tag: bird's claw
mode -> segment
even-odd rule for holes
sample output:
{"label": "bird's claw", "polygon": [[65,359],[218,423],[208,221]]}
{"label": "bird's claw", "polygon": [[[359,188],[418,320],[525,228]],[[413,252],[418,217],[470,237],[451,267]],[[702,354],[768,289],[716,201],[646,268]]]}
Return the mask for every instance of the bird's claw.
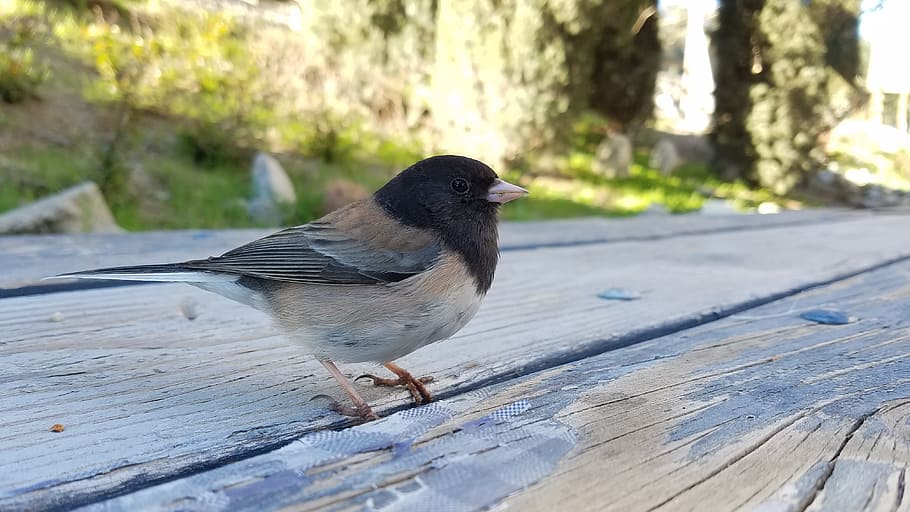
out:
{"label": "bird's claw", "polygon": [[374,386],[385,387],[394,387],[406,384],[401,378],[385,378],[381,377],[371,374],[362,374],[354,379],[355,382],[364,379],[371,379]]}
{"label": "bird's claw", "polygon": [[433,382],[434,377],[430,376],[415,378],[409,374],[395,378],[385,378],[369,374],[363,374],[354,379],[356,381],[365,378],[371,379],[374,386],[387,387],[394,387],[403,386],[407,388],[413,399],[416,405],[420,405],[432,402],[432,396],[423,384]]}
{"label": "bird's claw", "polygon": [[[373,385],[384,387],[391,387],[404,386],[408,383],[403,378],[386,378],[380,377],[370,374],[363,374],[354,379],[356,381],[367,377],[373,381]],[[434,382],[435,378],[432,376],[424,376],[414,379],[425,384]]]}
{"label": "bird's claw", "polygon": [[370,421],[378,419],[378,416],[374,413],[370,407],[365,404],[361,407],[346,405],[328,395],[320,394],[312,397],[309,401],[324,400],[328,401],[328,408],[334,412],[347,417],[363,419],[365,421]]}

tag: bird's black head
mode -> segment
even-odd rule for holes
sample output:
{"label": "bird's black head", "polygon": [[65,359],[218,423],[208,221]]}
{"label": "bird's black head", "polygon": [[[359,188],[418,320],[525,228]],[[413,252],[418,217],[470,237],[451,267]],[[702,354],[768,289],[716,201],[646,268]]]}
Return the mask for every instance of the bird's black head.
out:
{"label": "bird's black head", "polygon": [[498,258],[497,214],[499,205],[527,194],[525,190],[500,180],[494,171],[484,163],[467,157],[447,155],[431,157],[416,163],[399,174],[374,194],[374,200],[395,218],[407,225],[430,230],[438,234],[445,245],[462,256],[477,281],[479,289],[484,293],[489,288]]}

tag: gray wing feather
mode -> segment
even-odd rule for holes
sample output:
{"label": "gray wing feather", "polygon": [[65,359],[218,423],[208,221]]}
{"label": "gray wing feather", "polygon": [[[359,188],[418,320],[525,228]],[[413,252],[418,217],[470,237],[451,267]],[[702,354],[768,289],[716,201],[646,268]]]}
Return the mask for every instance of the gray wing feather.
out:
{"label": "gray wing feather", "polygon": [[408,278],[429,268],[440,255],[441,246],[435,241],[418,250],[404,251],[374,247],[354,238],[349,234],[322,223],[313,223],[302,226],[287,229],[232,250],[218,257],[187,262],[182,265],[193,269],[224,272],[266,279],[315,284],[375,284],[395,282]]}

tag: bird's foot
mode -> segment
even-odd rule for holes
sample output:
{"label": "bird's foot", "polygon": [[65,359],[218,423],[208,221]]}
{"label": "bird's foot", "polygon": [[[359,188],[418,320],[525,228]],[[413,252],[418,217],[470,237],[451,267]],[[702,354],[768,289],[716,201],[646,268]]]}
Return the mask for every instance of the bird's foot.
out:
{"label": "bird's foot", "polygon": [[[400,378],[385,378],[370,374],[363,374],[356,378],[355,381],[360,379],[367,378],[371,379],[373,381],[373,385],[381,387],[390,387],[405,386],[408,382],[404,379]],[[421,383],[426,384],[434,381],[434,376],[424,376],[412,379],[418,381]]]}
{"label": "bird's foot", "polygon": [[365,421],[370,421],[377,420],[378,417],[369,406],[358,407],[346,405],[334,400],[330,407],[333,411],[344,416],[361,419]]}
{"label": "bird's foot", "polygon": [[328,409],[341,415],[353,418],[358,418],[368,422],[379,418],[366,403],[359,405],[347,405],[342,403],[327,395],[317,395],[310,400],[321,399],[326,399],[329,403]]}
{"label": "bird's foot", "polygon": [[407,388],[411,395],[416,405],[420,405],[432,402],[432,396],[424,384],[430,383],[435,379],[431,376],[427,376],[416,378],[409,373],[397,367],[396,368],[401,371],[391,370],[398,375],[398,378],[384,378],[369,374],[365,374],[356,378],[355,381],[365,378],[371,379],[374,386],[389,387],[394,387],[403,386]]}

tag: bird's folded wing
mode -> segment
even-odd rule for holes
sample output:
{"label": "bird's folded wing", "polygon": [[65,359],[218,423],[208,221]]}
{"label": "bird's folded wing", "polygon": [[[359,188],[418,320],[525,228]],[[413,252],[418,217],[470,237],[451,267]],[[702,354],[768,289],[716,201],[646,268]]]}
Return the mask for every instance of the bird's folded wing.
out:
{"label": "bird's folded wing", "polygon": [[441,247],[435,238],[422,231],[394,225],[393,221],[380,211],[363,218],[359,208],[349,212],[343,210],[306,225],[286,229],[232,250],[218,257],[186,262],[182,265],[190,269],[221,272],[281,281],[317,284],[376,284],[400,281],[426,270],[440,257]]}

